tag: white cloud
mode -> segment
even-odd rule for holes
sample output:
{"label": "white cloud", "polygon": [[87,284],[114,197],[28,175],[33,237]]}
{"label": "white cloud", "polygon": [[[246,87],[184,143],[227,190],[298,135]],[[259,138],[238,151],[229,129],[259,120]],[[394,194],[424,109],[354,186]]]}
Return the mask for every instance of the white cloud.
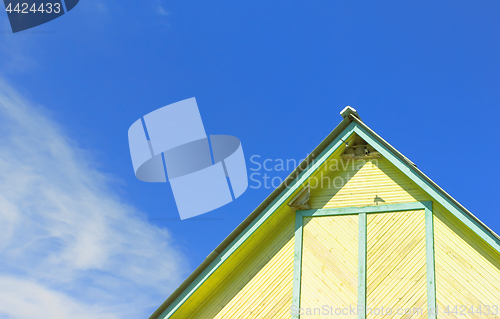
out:
{"label": "white cloud", "polygon": [[169,12],[164,9],[160,4],[157,9],[157,12],[158,14],[166,16],[169,15]]}
{"label": "white cloud", "polygon": [[0,261],[0,317],[17,318],[127,318],[146,317],[179,283],[187,268],[186,259],[175,246],[167,231],[149,224],[141,213],[132,207],[123,203],[107,186],[105,174],[94,168],[86,153],[69,140],[59,126],[45,115],[43,110],[20,97],[12,88],[0,79]]}
{"label": "white cloud", "polygon": [[41,318],[64,319],[82,319],[86,318],[101,319],[109,319],[122,318],[118,314],[112,313],[111,309],[104,309],[99,307],[85,306],[75,301],[64,294],[50,290],[43,286],[30,281],[17,279],[7,276],[0,276],[0,298],[2,306],[2,315],[8,316],[8,318]]}

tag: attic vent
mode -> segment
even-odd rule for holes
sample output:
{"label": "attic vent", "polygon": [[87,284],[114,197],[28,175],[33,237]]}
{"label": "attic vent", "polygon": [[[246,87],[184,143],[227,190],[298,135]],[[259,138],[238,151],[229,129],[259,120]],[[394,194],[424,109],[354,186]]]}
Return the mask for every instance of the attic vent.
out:
{"label": "attic vent", "polygon": [[378,152],[370,145],[360,137],[356,136],[348,145],[345,150],[342,156],[343,159],[369,159],[378,158],[382,155]]}

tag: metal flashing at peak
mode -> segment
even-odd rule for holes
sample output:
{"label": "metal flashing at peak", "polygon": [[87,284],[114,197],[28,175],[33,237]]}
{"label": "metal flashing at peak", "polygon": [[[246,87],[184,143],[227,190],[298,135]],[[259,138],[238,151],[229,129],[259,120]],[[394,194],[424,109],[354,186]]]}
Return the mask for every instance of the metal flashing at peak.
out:
{"label": "metal flashing at peak", "polygon": [[350,106],[346,106],[340,113],[340,115],[344,118],[348,118],[350,114],[351,115],[355,117],[360,120],[361,120],[360,116],[359,115],[355,109]]}

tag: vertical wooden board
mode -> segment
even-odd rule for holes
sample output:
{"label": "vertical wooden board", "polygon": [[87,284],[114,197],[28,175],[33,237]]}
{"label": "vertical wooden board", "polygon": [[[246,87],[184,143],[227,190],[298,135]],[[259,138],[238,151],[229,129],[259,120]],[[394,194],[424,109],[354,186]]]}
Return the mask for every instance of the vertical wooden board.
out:
{"label": "vertical wooden board", "polygon": [[292,319],[298,319],[300,316],[298,310],[300,307],[301,280],[302,270],[302,254],[303,232],[303,216],[298,212],[296,212],[295,223],[294,253],[293,276],[292,306],[293,308],[291,312]]}
{"label": "vertical wooden board", "polygon": [[[390,213],[368,214],[367,221],[367,318],[377,318],[381,317],[394,318],[427,318],[427,289],[426,266],[425,229],[425,215],[423,210]],[[389,308],[391,314],[387,315]]]}
{"label": "vertical wooden board", "polygon": [[252,318],[267,318],[278,319],[285,318],[289,319],[292,295],[293,258],[294,240],[294,219],[288,218],[281,229],[276,229],[276,233],[272,233],[262,246],[247,257],[246,261],[237,269],[227,277],[223,284],[216,288],[208,298],[184,318],[200,319],[213,318],[239,318],[243,319]]}
{"label": "vertical wooden board", "polygon": [[436,293],[439,310],[438,317],[475,318],[500,318],[500,254],[495,251],[474,233],[443,208],[434,211],[435,252],[436,268]]}
{"label": "vertical wooden board", "polygon": [[427,299],[428,319],[436,319],[438,310],[437,306],[436,295],[435,274],[435,270],[434,231],[434,219],[432,206],[432,202],[425,202],[425,215],[426,249],[426,268],[427,290]]}
{"label": "vertical wooden board", "polygon": [[329,171],[324,169],[318,172],[310,181],[311,189],[311,198],[309,202],[311,207],[316,209],[342,207],[376,205],[431,200],[429,196],[385,158],[374,159],[370,160],[344,160],[333,157],[327,160]]}
{"label": "vertical wooden board", "polygon": [[357,315],[358,319],[366,319],[366,276],[367,275],[366,268],[367,264],[366,260],[367,254],[367,214],[364,212],[359,213],[358,231],[358,292]]}
{"label": "vertical wooden board", "polygon": [[335,216],[304,218],[303,251],[302,262],[301,307],[306,315],[300,318],[322,318],[335,316],[335,311],[344,311],[343,317],[355,319],[357,315],[349,309],[355,310],[357,305],[358,267],[358,215],[345,215],[341,216]]}

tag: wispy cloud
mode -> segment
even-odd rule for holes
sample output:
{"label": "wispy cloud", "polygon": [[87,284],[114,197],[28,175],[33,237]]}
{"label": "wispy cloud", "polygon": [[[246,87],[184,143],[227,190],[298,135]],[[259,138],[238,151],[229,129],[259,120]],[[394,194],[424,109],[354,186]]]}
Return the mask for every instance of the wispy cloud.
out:
{"label": "wispy cloud", "polygon": [[157,9],[157,12],[158,14],[166,16],[169,15],[169,12],[164,9],[160,4]]}
{"label": "wispy cloud", "polygon": [[21,98],[17,92],[0,79],[0,260],[0,314],[13,318],[134,318],[146,316],[180,281],[185,274],[186,259],[175,246],[167,231],[149,224],[140,212],[123,202],[107,185],[105,174],[94,168],[86,153],[69,140],[59,126],[44,114],[44,110]]}

